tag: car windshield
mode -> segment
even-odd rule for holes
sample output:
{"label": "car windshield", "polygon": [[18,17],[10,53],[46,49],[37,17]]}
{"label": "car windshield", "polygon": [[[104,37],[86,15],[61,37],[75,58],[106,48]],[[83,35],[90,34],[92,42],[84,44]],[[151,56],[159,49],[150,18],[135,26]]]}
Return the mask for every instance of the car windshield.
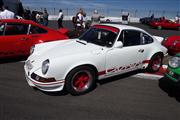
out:
{"label": "car windshield", "polygon": [[107,29],[94,27],[91,27],[90,29],[81,36],[80,35],[80,40],[84,40],[84,41],[92,43],[97,45],[109,47],[112,47],[114,43],[117,36],[118,32],[115,32]]}

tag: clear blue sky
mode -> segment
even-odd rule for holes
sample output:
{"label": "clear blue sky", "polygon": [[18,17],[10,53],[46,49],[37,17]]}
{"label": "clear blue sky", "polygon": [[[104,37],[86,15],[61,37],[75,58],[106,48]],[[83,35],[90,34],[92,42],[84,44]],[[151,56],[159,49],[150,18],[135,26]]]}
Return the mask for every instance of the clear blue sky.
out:
{"label": "clear blue sky", "polygon": [[67,8],[71,9],[75,8],[94,9],[126,9],[139,10],[143,11],[144,10],[169,11],[173,11],[177,13],[177,11],[180,11],[180,0],[21,0],[24,6],[28,6],[31,8],[55,8],[59,9],[59,8],[63,9]]}
{"label": "clear blue sky", "polygon": [[23,5],[27,6],[40,7],[45,7],[62,8],[76,8],[80,7],[87,8],[108,8],[113,9],[111,8],[131,9],[149,9],[162,10],[179,11],[180,9],[180,0],[21,0],[23,4]]}

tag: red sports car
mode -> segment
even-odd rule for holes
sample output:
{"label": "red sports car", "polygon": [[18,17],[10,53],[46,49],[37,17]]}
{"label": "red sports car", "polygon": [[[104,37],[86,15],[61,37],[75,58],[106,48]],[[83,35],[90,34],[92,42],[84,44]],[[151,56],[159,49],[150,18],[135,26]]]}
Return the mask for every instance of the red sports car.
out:
{"label": "red sports car", "polygon": [[174,54],[180,53],[180,36],[171,36],[169,37],[162,42],[163,45],[168,49],[168,53],[171,55],[176,55]]}
{"label": "red sports car", "polygon": [[163,20],[154,21],[150,22],[150,24],[151,26],[160,30],[160,29],[164,28],[169,29],[175,29],[180,30],[180,24],[175,22],[173,22],[170,20],[165,19]]}
{"label": "red sports car", "polygon": [[28,56],[29,54],[30,48],[35,44],[37,44],[45,42],[60,40],[68,39],[69,38],[65,35],[64,30],[54,30],[41,25],[29,20],[24,20],[11,19],[7,20],[0,20],[0,58],[5,58],[21,56]]}

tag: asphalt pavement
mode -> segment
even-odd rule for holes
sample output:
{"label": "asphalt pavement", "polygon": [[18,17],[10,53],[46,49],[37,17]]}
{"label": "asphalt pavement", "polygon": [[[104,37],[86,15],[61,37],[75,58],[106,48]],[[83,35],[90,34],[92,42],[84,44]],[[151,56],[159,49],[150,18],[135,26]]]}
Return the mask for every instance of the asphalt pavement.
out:
{"label": "asphalt pavement", "polygon": [[[176,35],[180,35],[180,31],[172,29],[168,30],[170,29],[164,29],[160,30],[153,28],[150,26],[144,24],[136,23],[131,23],[128,25],[130,25],[141,28],[145,30],[151,34],[153,35],[160,36],[165,38],[169,36]],[[73,27],[73,25],[71,21],[63,21],[63,26],[67,28],[72,29]],[[50,21],[49,23],[49,27],[54,29],[58,29],[58,26],[57,21]],[[121,23],[116,23],[119,24]]]}
{"label": "asphalt pavement", "polygon": [[[33,89],[29,87],[25,79],[23,65],[24,67],[24,61],[12,60],[11,61],[0,63],[0,120],[180,120],[180,95],[177,90],[172,90],[169,86],[170,84],[163,78],[155,80],[138,78],[131,76],[137,73],[134,72],[114,77],[100,81],[95,89],[91,92],[87,94],[80,96],[73,96],[65,92],[48,93]],[[151,33],[156,33],[156,35],[160,35],[166,37],[166,35],[176,35],[179,33],[174,30],[162,30],[162,31],[151,29],[147,26],[139,24],[132,24],[135,26],[142,27]],[[55,21],[49,23],[49,26],[55,29],[57,24]],[[66,27],[70,27],[72,23],[65,23],[64,26]]]}

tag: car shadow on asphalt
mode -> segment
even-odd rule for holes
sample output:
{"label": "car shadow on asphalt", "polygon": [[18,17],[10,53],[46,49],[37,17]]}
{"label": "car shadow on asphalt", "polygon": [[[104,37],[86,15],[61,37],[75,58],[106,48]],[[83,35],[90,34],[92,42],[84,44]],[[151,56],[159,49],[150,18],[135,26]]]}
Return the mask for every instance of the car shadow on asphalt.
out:
{"label": "car shadow on asphalt", "polygon": [[0,64],[11,63],[16,62],[23,61],[27,59],[27,57],[15,57],[17,58],[12,58],[0,59]]}
{"label": "car shadow on asphalt", "polygon": [[[142,70],[138,70],[136,71],[135,71],[127,73],[120,75],[116,75],[118,76],[111,77],[104,79],[101,80],[97,82],[97,83],[94,87],[91,91],[92,91],[97,88],[98,85],[97,84],[102,85],[115,81],[120,80],[124,78],[126,78],[130,76],[134,75],[138,73],[143,72]],[[39,90],[35,88],[34,89],[34,90],[39,91],[47,95],[52,96],[64,96],[69,94],[65,89],[61,91],[57,92],[46,92]]]}
{"label": "car shadow on asphalt", "polygon": [[178,85],[177,83],[173,83],[173,81],[169,80],[167,79],[169,78],[164,77],[160,79],[159,80],[159,86],[163,91],[167,93],[169,97],[173,97],[174,98],[180,103],[180,84]]}
{"label": "car shadow on asphalt", "polygon": [[41,91],[45,94],[51,96],[65,96],[69,94],[66,90],[61,90],[63,91],[53,92],[47,92]]}
{"label": "car shadow on asphalt", "polygon": [[97,82],[100,84],[101,85],[115,81],[120,80],[124,78],[125,78],[135,75],[139,73],[143,73],[145,71],[139,70],[135,70],[137,71],[134,71],[126,73],[119,75],[118,75],[104,79],[103,79]]}
{"label": "car shadow on asphalt", "polygon": [[48,92],[42,91],[36,88],[33,88],[33,90],[39,92],[37,91],[41,92],[46,95],[53,96],[64,96],[70,94],[65,90],[54,92]]}

